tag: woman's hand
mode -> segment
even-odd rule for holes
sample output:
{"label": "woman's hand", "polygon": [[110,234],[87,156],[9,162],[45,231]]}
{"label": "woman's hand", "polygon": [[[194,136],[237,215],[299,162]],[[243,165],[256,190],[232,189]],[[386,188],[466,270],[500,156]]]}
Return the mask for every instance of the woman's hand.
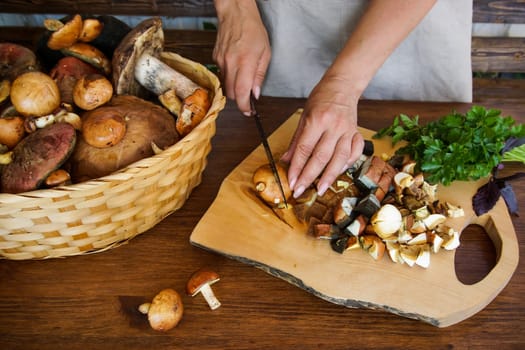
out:
{"label": "woman's hand", "polygon": [[282,160],[290,163],[288,178],[295,197],[299,197],[313,181],[321,175],[317,186],[318,192],[321,196],[338,176],[355,162],[362,153],[364,142],[363,138],[357,129],[357,104],[359,96],[353,96],[347,93],[349,83],[336,76],[325,75],[309,96],[297,128],[287,152],[282,156]]}
{"label": "woman's hand", "polygon": [[213,53],[213,59],[219,66],[227,97],[236,101],[239,109],[247,116],[251,115],[250,100],[251,91],[258,99],[261,87],[264,80],[271,56],[271,50],[267,32],[263,24],[255,1],[225,0],[216,0],[215,5],[219,21],[217,38]]}

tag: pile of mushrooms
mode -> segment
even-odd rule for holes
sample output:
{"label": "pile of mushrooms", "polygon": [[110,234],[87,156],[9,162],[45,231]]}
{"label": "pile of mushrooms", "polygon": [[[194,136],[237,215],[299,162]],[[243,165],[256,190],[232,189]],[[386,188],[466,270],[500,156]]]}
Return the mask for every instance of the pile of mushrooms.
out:
{"label": "pile of mushrooms", "polygon": [[[0,176],[1,192],[17,193],[69,183],[75,183],[108,175],[136,161],[163,151],[193,130],[205,116],[211,104],[210,92],[159,59],[165,43],[161,20],[157,17],[146,19],[134,28],[128,27],[112,17],[83,17],[77,14],[60,20],[46,19],[44,23],[47,30],[36,51],[46,57],[46,64],[41,64],[32,50],[13,43],[0,43]],[[56,135],[56,142],[68,142],[67,146],[60,144],[56,149],[67,150],[59,156],[50,148],[40,153],[18,148],[41,149],[42,135],[40,130],[57,123],[66,123],[76,129],[75,137]],[[46,178],[56,172],[66,175],[63,182],[56,183],[55,177],[46,182]],[[18,177],[26,180],[11,184],[12,180]],[[53,62],[48,72],[42,68]],[[28,141],[20,143],[31,134],[35,134]],[[38,179],[28,178],[35,174],[43,177]],[[26,170],[20,174],[22,164],[26,164]],[[65,128],[55,128],[51,130],[64,132]]]}
{"label": "pile of mushrooms", "polygon": [[[459,233],[446,224],[447,218],[464,216],[463,209],[448,202],[442,203],[437,198],[437,186],[431,185],[424,180],[423,174],[414,174],[415,163],[410,161],[394,166],[397,159],[384,159],[375,155],[367,156],[363,155],[353,168],[340,175],[324,195],[318,196],[314,184],[297,199],[287,197],[288,207],[282,206],[283,201],[266,163],[258,168],[253,175],[253,184],[257,194],[274,212],[281,219],[293,227],[306,227],[308,234],[316,239],[327,240],[334,251],[341,254],[348,250],[361,249],[365,251],[376,260],[380,260],[386,251],[393,262],[426,268],[430,266],[431,253],[437,253],[441,250],[454,250],[460,245]],[[282,170],[281,178],[286,186],[286,172]]]}

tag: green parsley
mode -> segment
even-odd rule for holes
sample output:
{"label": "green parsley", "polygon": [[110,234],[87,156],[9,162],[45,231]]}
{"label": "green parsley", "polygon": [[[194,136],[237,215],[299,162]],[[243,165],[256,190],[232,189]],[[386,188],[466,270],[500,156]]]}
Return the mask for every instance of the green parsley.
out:
{"label": "green parsley", "polygon": [[525,129],[522,124],[518,125],[512,117],[502,117],[499,110],[484,108],[476,105],[464,114],[453,112],[425,125],[419,125],[419,116],[412,117],[402,114],[395,117],[391,125],[378,131],[373,138],[380,138],[384,136],[391,136],[394,145],[400,141],[407,141],[406,145],[398,149],[397,154],[406,154],[416,161],[418,170],[425,173],[425,179],[431,183],[440,183],[447,186],[454,181],[464,181],[475,180],[488,176],[491,172],[502,160],[503,156],[501,152],[508,137],[525,137]]}

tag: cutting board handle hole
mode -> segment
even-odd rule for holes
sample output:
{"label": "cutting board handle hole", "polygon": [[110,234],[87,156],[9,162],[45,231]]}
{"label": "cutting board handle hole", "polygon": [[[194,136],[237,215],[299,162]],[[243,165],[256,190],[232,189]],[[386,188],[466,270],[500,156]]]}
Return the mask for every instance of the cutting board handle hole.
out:
{"label": "cutting board handle hole", "polygon": [[491,239],[492,235],[488,233],[484,226],[476,224],[470,224],[462,231],[460,239],[461,245],[456,249],[454,262],[456,275],[459,281],[467,285],[472,285],[484,279],[496,265],[499,254],[497,247],[499,244]]}

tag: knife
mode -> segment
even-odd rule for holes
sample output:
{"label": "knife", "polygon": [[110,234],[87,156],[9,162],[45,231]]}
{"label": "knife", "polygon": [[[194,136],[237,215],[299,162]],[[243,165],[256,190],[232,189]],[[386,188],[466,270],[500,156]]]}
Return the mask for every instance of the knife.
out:
{"label": "knife", "polygon": [[282,184],[276,165],[274,158],[267,140],[267,137],[261,122],[259,113],[257,111],[255,105],[256,99],[252,93],[250,96],[250,101],[252,113],[252,117],[254,118],[261,140],[273,174],[276,181],[278,185],[285,204],[286,208],[288,208],[288,206],[286,198]]}

